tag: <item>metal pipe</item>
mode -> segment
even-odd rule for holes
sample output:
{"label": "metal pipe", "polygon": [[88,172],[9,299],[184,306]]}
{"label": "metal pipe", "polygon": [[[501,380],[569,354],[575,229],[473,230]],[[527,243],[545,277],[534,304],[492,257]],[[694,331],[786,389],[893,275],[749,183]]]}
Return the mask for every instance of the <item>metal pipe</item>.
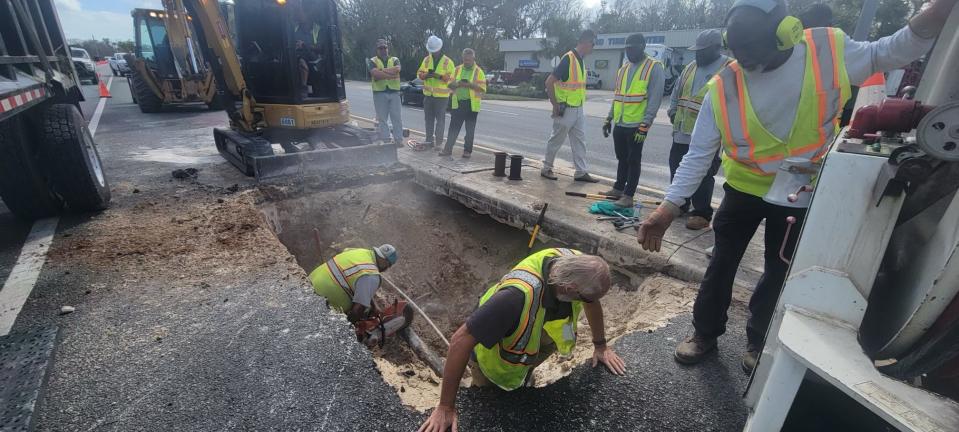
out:
{"label": "metal pipe", "polygon": [[448,347],[451,344],[435,324],[416,303],[399,288],[394,284],[381,272],[380,276],[384,282],[398,292],[403,298],[409,302],[409,305],[413,307],[427,322]]}

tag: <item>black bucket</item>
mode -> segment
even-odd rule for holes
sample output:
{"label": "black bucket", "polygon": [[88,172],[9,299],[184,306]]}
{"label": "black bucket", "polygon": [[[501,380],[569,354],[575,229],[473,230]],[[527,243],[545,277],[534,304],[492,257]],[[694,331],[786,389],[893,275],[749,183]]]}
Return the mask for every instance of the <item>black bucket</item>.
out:
{"label": "black bucket", "polygon": [[508,154],[505,152],[494,152],[494,170],[493,175],[497,177],[506,177],[506,161]]}
{"label": "black bucket", "polygon": [[523,161],[523,155],[510,155],[510,167],[509,180],[522,180],[521,173]]}

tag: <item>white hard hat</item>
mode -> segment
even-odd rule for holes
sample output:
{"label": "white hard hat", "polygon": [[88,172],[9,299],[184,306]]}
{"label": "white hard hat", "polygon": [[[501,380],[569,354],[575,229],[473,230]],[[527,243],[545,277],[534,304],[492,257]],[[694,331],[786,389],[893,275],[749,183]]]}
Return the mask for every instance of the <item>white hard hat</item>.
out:
{"label": "white hard hat", "polygon": [[427,39],[426,46],[427,50],[431,53],[435,53],[441,50],[443,46],[443,41],[438,36],[432,35]]}

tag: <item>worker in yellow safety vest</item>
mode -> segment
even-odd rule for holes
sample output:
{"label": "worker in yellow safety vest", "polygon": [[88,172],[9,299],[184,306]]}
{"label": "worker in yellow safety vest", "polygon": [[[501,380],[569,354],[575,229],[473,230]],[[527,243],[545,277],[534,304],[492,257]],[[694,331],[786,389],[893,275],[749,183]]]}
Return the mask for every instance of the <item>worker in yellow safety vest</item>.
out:
{"label": "worker in yellow safety vest", "polygon": [[455,403],[458,386],[467,365],[471,367],[473,384],[479,386],[494,385],[509,392],[530,383],[532,370],[543,362],[554,352],[569,355],[575,346],[579,313],[584,312],[591,331],[594,348],[592,365],[602,364],[616,375],[625,374],[625,363],[608,345],[605,335],[603,313],[600,299],[610,290],[610,273],[608,265],[602,258],[563,248],[550,248],[532,254],[518,264],[497,283],[489,288],[479,300],[479,306],[453,335],[445,364],[439,404],[419,431],[444,432],[451,426],[456,430],[457,417]]}
{"label": "worker in yellow safety vest", "polygon": [[[694,45],[687,49],[695,53],[695,59],[686,66],[673,89],[668,115],[673,126],[673,142],[670,150],[669,161],[670,174],[672,179],[684,155],[688,152],[691,134],[707,91],[707,82],[720,70],[730,63],[732,59],[722,54],[722,33],[717,29],[708,29],[699,34]],[[682,212],[690,211],[686,223],[686,227],[693,230],[700,230],[708,227],[713,217],[712,196],[715,182],[714,177],[717,173],[720,165],[719,152],[717,152],[706,175],[694,193],[680,208]]]}
{"label": "worker in yellow safety vest", "polygon": [[433,148],[437,143],[442,144],[444,134],[446,109],[449,103],[449,97],[452,92],[448,85],[453,81],[455,65],[453,61],[442,53],[443,41],[438,37],[432,34],[427,40],[426,47],[429,54],[422,60],[416,75],[423,81],[423,107],[425,119],[425,144],[427,148]]}
{"label": "worker in yellow safety vest", "polygon": [[401,65],[398,58],[390,56],[388,42],[384,39],[379,39],[376,44],[376,55],[368,60],[368,69],[370,73],[374,106],[380,139],[385,142],[390,140],[390,122],[392,126],[392,137],[394,145],[402,145],[402,126],[400,89],[401,85],[400,80]]}
{"label": "worker in yellow safety vest", "polygon": [[695,332],[676,347],[675,360],[689,364],[700,362],[717,346],[716,338],[724,332],[734,279],[741,259],[757,227],[765,220],[765,271],[750,299],[746,351],[742,360],[743,371],[750,373],[756,364],[801,229],[799,225],[790,227],[786,219],[802,222],[807,209],[785,205],[785,196],[767,195],[778,172],[782,162],[817,170],[837,134],[840,111],[850,95],[850,84],[857,85],[876,72],[899,68],[929,51],[957,0],[937,0],[910,20],[909,24],[894,34],[874,42],[854,41],[837,28],[813,28],[804,30],[800,20],[787,14],[783,0],[736,0],[726,19],[726,42],[736,61],[719,72],[710,82],[691,136],[690,148],[678,168],[662,204],[644,221],[636,236],[644,249],[659,251],[666,231],[688,197],[698,188],[717,151],[722,150],[725,197],[712,222],[715,235],[715,247],[692,310]]}
{"label": "worker in yellow safety vest", "polygon": [[614,89],[614,96],[609,113],[603,125],[604,138],[613,135],[615,153],[618,163],[616,180],[612,189],[604,194],[617,199],[615,205],[625,208],[632,208],[634,204],[634,196],[640,176],[643,146],[650,128],[657,114],[665,89],[665,74],[663,64],[645,54],[646,42],[644,36],[638,32],[626,37],[626,60],[618,72]]}
{"label": "worker in yellow safety vest", "polygon": [[465,121],[466,129],[464,141],[464,147],[463,158],[470,158],[472,151],[476,124],[481,105],[482,98],[488,88],[484,71],[475,62],[475,51],[468,47],[462,52],[463,64],[457,66],[454,72],[454,78],[449,87],[453,93],[451,106],[452,110],[450,126],[445,147],[440,153],[440,156],[448,156],[452,154],[452,149]]}
{"label": "worker in yellow safety vest", "polygon": [[347,249],[325,262],[310,273],[309,277],[316,293],[326,298],[329,306],[333,309],[346,313],[348,320],[354,323],[367,317],[374,309],[373,298],[381,282],[380,273],[385,271],[397,262],[397,250],[391,245],[385,244],[380,246],[366,249]]}
{"label": "worker in yellow safety vest", "polygon": [[595,44],[596,33],[587,29],[582,32],[575,47],[562,56],[559,63],[545,81],[545,89],[552,106],[552,132],[547,142],[546,152],[541,173],[542,177],[552,180],[559,179],[553,172],[553,165],[557,155],[567,138],[569,139],[573,162],[575,169],[573,180],[595,184],[598,180],[589,175],[585,137],[585,125],[586,119],[583,105],[586,99],[586,71],[583,58],[591,53]]}

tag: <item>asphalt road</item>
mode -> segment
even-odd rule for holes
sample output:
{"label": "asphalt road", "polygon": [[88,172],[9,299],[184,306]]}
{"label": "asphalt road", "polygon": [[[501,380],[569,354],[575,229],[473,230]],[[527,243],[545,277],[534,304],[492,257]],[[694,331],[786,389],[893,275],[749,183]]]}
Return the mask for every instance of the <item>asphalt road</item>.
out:
{"label": "asphalt road", "polygon": [[[485,101],[479,116],[476,132],[476,143],[488,147],[523,155],[541,161],[545,151],[545,144],[552,129],[552,122],[547,111],[532,104],[528,107],[521,107],[514,103],[502,104],[497,101]],[[668,159],[672,142],[671,127],[668,123],[655,122],[651,129],[644,147],[640,185],[655,191],[665,191],[670,182]],[[592,173],[615,179],[617,162],[614,151],[612,137],[604,138],[601,130],[604,117],[587,115],[586,131],[588,155]],[[350,81],[347,85],[347,94],[352,114],[371,119],[376,118],[369,83]],[[402,118],[404,127],[422,131],[424,127],[424,117],[422,108],[415,106],[403,106]],[[558,157],[571,165],[572,156],[568,144],[561,149]],[[717,185],[714,189],[714,200],[722,199],[721,181],[717,178]],[[669,102],[664,98],[663,109]]]}

